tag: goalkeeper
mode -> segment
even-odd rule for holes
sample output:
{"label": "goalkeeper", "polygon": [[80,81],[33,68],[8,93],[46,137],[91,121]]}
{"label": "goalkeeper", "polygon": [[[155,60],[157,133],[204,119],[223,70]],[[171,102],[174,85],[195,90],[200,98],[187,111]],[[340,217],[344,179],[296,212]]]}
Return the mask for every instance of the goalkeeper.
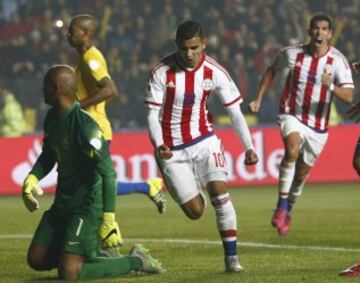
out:
{"label": "goalkeeper", "polygon": [[116,200],[116,191],[115,174],[109,153],[106,149],[102,133],[94,120],[84,111],[80,109],[79,103],[75,101],[76,80],[74,71],[70,66],[58,65],[48,69],[43,82],[44,103],[51,105],[44,122],[44,142],[42,152],[24,182],[22,195],[26,208],[32,212],[40,206],[34,195],[42,193],[37,181],[47,175],[56,163],[58,164],[58,183],[54,201],[49,210],[45,211],[35,233],[28,251],[27,259],[30,267],[39,271],[49,270],[53,268],[58,268],[59,277],[63,279],[91,279],[117,276],[132,271],[140,271],[150,273],[158,273],[163,271],[158,261],[152,258],[142,246],[136,245],[131,251],[130,256],[108,257],[98,257],[99,239],[103,248],[116,248],[120,245],[121,241],[118,225],[115,220]]}

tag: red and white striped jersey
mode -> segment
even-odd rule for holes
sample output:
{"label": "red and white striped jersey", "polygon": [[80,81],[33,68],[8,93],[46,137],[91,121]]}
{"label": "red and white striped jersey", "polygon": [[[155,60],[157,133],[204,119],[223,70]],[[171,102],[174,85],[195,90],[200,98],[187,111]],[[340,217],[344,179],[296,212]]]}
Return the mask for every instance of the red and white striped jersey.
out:
{"label": "red and white striped jersey", "polygon": [[164,144],[170,147],[179,146],[185,144],[190,143],[194,140],[213,133],[213,123],[212,118],[207,108],[207,101],[209,96],[213,93],[217,94],[220,100],[225,107],[232,105],[242,103],[242,98],[239,91],[226,70],[210,57],[203,55],[197,67],[192,70],[188,70],[183,66],[178,58],[175,52],[160,61],[152,70],[146,93],[145,103],[151,108],[160,108],[160,120]]}
{"label": "red and white striped jersey", "polygon": [[330,108],[333,96],[332,92],[328,90],[326,86],[321,83],[321,77],[324,72],[330,73],[334,84],[340,87],[350,88],[354,88],[351,69],[346,59],[340,51],[333,47],[329,47],[329,49],[325,55],[319,58],[314,57],[308,53],[306,45],[302,45],[287,47],[280,51],[273,65],[274,68],[279,71],[285,68],[289,69],[286,81],[280,102],[280,114],[291,114],[298,118],[302,123],[319,131],[327,131],[330,112]]}

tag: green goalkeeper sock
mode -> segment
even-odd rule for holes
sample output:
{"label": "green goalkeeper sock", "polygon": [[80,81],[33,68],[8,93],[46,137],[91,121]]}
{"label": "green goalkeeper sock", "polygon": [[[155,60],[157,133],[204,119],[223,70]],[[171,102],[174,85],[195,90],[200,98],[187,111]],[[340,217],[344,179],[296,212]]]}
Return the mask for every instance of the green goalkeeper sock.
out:
{"label": "green goalkeeper sock", "polygon": [[109,277],[115,277],[119,275],[123,275],[128,273],[131,271],[138,271],[142,266],[142,262],[140,258],[128,256],[114,258],[100,257],[96,257],[93,261],[89,262],[85,262],[82,266],[79,277],[79,279],[93,279]]}

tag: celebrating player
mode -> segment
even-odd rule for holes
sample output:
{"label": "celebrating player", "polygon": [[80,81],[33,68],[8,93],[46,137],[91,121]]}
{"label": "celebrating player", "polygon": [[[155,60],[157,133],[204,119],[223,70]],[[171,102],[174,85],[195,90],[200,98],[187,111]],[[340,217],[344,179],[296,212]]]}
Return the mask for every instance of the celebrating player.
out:
{"label": "celebrating player", "polygon": [[[107,64],[101,52],[94,46],[93,39],[95,32],[95,26],[94,19],[89,15],[78,15],[73,18],[70,24],[67,36],[69,44],[77,50],[80,56],[76,70],[77,84],[77,95],[81,108],[85,109],[93,118],[96,121],[103,132],[105,140],[110,144],[112,137],[112,131],[111,126],[106,114],[105,107],[118,96],[118,91],[108,72]],[[147,194],[156,205],[160,213],[164,212],[166,208],[166,202],[165,197],[162,191],[162,180],[159,178],[148,179],[148,182],[136,183],[130,183],[120,182],[117,186],[117,194],[122,195],[137,192]]]}
{"label": "celebrating player", "polygon": [[71,66],[59,65],[49,69],[44,78],[43,87],[44,101],[52,107],[47,114],[44,124],[44,142],[41,154],[23,183],[23,200],[29,211],[35,211],[40,205],[33,195],[41,192],[38,181],[48,174],[55,164],[58,163],[58,180],[55,199],[50,209],[44,213],[35,233],[28,251],[28,263],[31,268],[41,271],[57,268],[61,279],[83,279],[112,277],[133,271],[142,271],[152,273],[163,272],[161,265],[147,253],[146,249],[141,246],[135,246],[131,251],[130,256],[105,258],[97,257],[98,245],[98,233],[104,247],[117,247],[121,241],[118,225],[115,220],[116,196],[115,174],[110,156],[102,133],[95,121],[84,111],[80,109],[80,105],[75,99],[76,82],[75,73]]}
{"label": "celebrating player", "polygon": [[163,59],[153,68],[147,90],[145,102],[148,106],[148,125],[151,139],[155,149],[155,155],[171,195],[190,219],[199,219],[203,213],[205,200],[202,194],[201,185],[206,187],[216,214],[217,225],[222,239],[224,249],[226,270],[230,272],[240,272],[242,268],[238,260],[236,244],[237,224],[236,213],[229,194],[226,188],[226,172],[224,155],[222,143],[214,133],[212,120],[206,104],[209,96],[216,93],[229,114],[233,127],[245,146],[246,152],[245,163],[249,165],[257,164],[258,158],[254,150],[248,127],[239,106],[242,101],[242,97],[226,70],[211,58],[204,54],[206,43],[203,28],[197,21],[186,21],[179,25],[176,34],[177,51]]}
{"label": "celebrating player", "polygon": [[285,148],[285,155],[281,163],[279,173],[279,197],[276,210],[272,219],[272,225],[277,228],[279,235],[286,235],[289,231],[291,224],[291,218],[290,213],[296,200],[300,196],[307,176],[323,149],[328,137],[328,123],[333,95],[345,103],[351,103],[353,96],[353,82],[350,67],[345,57],[336,49],[329,44],[332,34],[332,20],[325,14],[316,14],[311,19],[308,34],[310,38],[310,43],[284,48],[277,56],[276,60],[266,71],[262,77],[256,99],[249,106],[250,110],[255,113],[259,111],[263,97],[273,82],[277,73],[286,68],[289,71],[280,102],[280,109],[278,119]]}

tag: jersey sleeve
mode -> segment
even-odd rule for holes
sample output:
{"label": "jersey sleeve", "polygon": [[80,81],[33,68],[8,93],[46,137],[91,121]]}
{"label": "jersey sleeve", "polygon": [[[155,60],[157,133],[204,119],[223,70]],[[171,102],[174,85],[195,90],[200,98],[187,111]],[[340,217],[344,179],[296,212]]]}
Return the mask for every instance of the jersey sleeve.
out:
{"label": "jersey sleeve", "polygon": [[99,157],[102,150],[104,149],[105,145],[105,141],[103,137],[103,134],[98,126],[95,121],[91,120],[89,117],[87,121],[83,124],[81,129],[82,133],[81,137],[82,137],[81,145],[83,149],[84,152],[91,158],[97,158]]}
{"label": "jersey sleeve", "polygon": [[216,83],[215,90],[215,91],[223,105],[226,107],[237,104],[240,104],[243,100],[243,99],[237,87],[234,82],[230,77],[229,75],[223,72],[218,72],[216,78],[215,85]]}
{"label": "jersey sleeve", "polygon": [[159,108],[162,106],[163,100],[164,95],[166,90],[165,79],[166,79],[164,75],[163,74],[163,69],[162,71],[161,69],[151,73],[150,76],[146,89],[145,105],[146,104],[147,104],[149,108]]}
{"label": "jersey sleeve", "polygon": [[51,118],[49,117],[51,116],[48,111],[44,123],[44,135],[43,142],[42,151],[36,162],[31,170],[30,174],[34,174],[39,180],[46,176],[52,169],[54,166],[56,162],[56,158],[52,149],[48,141],[48,133],[47,135],[48,122]]}
{"label": "jersey sleeve", "polygon": [[277,71],[279,71],[285,68],[288,64],[288,54],[287,50],[289,49],[284,49],[280,50],[276,56],[276,57],[271,67]]}
{"label": "jersey sleeve", "polygon": [[32,174],[34,175],[40,180],[44,177],[51,171],[54,166],[56,162],[55,157],[48,143],[46,135],[45,136],[43,140],[43,144],[42,151],[40,155],[36,161],[30,173],[28,174]]}
{"label": "jersey sleeve", "polygon": [[111,156],[109,150],[109,146],[104,139],[101,131],[98,127],[95,122],[89,121],[84,127],[83,135],[85,152],[90,158],[92,162],[95,162],[95,166],[96,170],[101,177],[102,181],[102,187],[103,209],[104,212],[115,212],[116,206],[116,176],[115,171],[113,167]]}
{"label": "jersey sleeve", "polygon": [[335,82],[339,87],[350,88],[354,88],[354,83],[353,81],[351,69],[349,64],[347,60],[344,56],[339,56],[335,62],[336,63],[335,70]]}
{"label": "jersey sleeve", "polygon": [[84,60],[87,65],[89,69],[91,74],[97,82],[107,77],[110,78],[110,77],[105,59],[101,53],[99,52],[89,52],[84,55]]}

